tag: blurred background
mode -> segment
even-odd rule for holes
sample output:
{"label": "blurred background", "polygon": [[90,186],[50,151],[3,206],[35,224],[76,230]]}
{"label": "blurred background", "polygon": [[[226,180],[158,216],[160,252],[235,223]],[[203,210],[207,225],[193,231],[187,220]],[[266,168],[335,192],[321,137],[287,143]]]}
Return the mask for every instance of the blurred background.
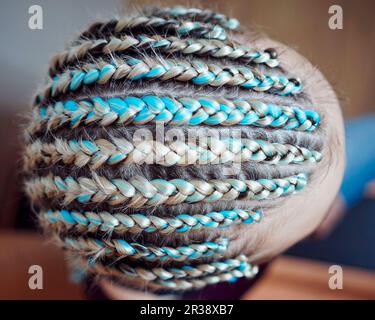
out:
{"label": "blurred background", "polygon": [[[20,179],[17,174],[20,164],[19,155],[22,133],[21,126],[33,95],[46,73],[49,57],[62,50],[66,42],[94,19],[107,18],[119,11],[124,13],[130,5],[155,4],[155,1],[87,0],[17,0],[3,0],[0,15],[0,143],[1,147],[0,164],[0,299],[28,298],[32,299],[53,298],[83,298],[81,289],[68,281],[61,253],[48,245],[43,245],[33,226],[33,221],[22,197]],[[186,1],[158,1],[157,4],[170,5],[191,5],[198,4],[238,18],[242,25],[253,26],[265,32],[273,38],[294,48],[316,65],[333,85],[341,100],[344,116],[348,119],[375,111],[375,91],[373,87],[375,80],[375,25],[374,18],[375,2],[371,0],[352,1],[348,0],[255,0],[209,1],[202,2]],[[259,285],[250,292],[247,298],[375,298],[375,246],[375,201],[369,197],[345,215],[333,232],[321,239],[307,239],[290,250],[285,257],[277,259]],[[343,290],[329,291],[327,284],[327,268],[332,264],[346,265],[347,285]],[[31,263],[45,266],[45,290],[33,291],[27,287],[28,267]],[[330,16],[328,12],[330,5],[339,5],[343,8],[344,30],[332,30],[327,26]],[[30,30],[28,26],[29,15],[28,10],[31,5],[40,5],[43,10],[43,30]]]}

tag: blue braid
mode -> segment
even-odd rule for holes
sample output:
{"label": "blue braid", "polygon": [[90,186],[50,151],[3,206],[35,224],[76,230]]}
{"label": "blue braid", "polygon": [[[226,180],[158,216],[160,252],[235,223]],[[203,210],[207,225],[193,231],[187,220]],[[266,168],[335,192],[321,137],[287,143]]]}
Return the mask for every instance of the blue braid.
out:
{"label": "blue braid", "polygon": [[222,255],[227,249],[230,241],[226,238],[221,238],[214,242],[206,241],[199,243],[176,247],[171,247],[163,246],[159,247],[154,245],[146,246],[136,242],[131,243],[123,239],[112,239],[82,238],[84,237],[72,238],[68,237],[64,238],[62,235],[60,240],[66,248],[75,251],[86,253],[92,257],[98,256],[123,257],[128,257],[134,259],[142,259],[148,261],[164,261],[168,260],[181,261],[199,259],[203,257],[209,257],[217,254]]}
{"label": "blue braid", "polygon": [[96,232],[97,230],[122,233],[127,231],[134,232],[142,232],[151,233],[158,232],[162,234],[179,233],[184,233],[193,230],[199,230],[205,228],[217,228],[222,229],[238,223],[248,224],[261,221],[262,214],[261,210],[247,211],[241,209],[225,210],[217,212],[209,212],[205,214],[192,214],[183,213],[170,217],[160,217],[152,215],[147,215],[143,213],[129,214],[117,213],[113,214],[106,212],[78,212],[61,209],[54,211],[52,210],[42,211],[39,217],[42,221],[51,224],[53,228],[59,229],[63,227],[68,231],[80,230],[80,232]]}
{"label": "blue braid", "polygon": [[182,6],[176,6],[169,8],[152,8],[152,10],[144,10],[147,15],[165,18],[182,19],[190,19],[195,21],[199,20],[208,23],[216,23],[225,28],[232,30],[239,29],[240,23],[237,19],[233,18],[229,18],[223,14],[218,13],[207,9],[193,8],[186,7]]}
{"label": "blue braid", "polygon": [[[140,97],[128,96],[124,98],[117,97],[106,99],[97,96],[87,100],[68,100],[64,102],[57,102],[53,105],[41,107],[35,116],[52,124],[48,127],[58,126],[67,121],[73,128],[83,122],[87,124],[97,122],[109,125],[114,122],[119,124],[124,123],[144,124],[151,122],[174,125],[236,125],[251,125],[261,127],[281,128],[290,130],[307,131],[315,131],[320,121],[319,114],[313,110],[304,110],[297,106],[292,107],[269,104],[255,100],[233,99],[217,99],[209,97],[192,98],[188,97],[176,98],[164,96],[146,95]],[[105,119],[112,119],[110,122]]]}
{"label": "blue braid", "polygon": [[[150,58],[143,60],[131,57],[127,57],[124,61],[114,61],[111,63],[98,63],[98,65],[87,65],[82,69],[69,70],[59,75],[54,76],[52,82],[47,87],[42,95],[38,95],[46,99],[57,96],[68,91],[74,91],[85,85],[100,84],[104,84],[112,80],[122,80],[137,81],[143,79],[158,79],[162,81],[173,80],[192,83],[200,86],[209,85],[215,87],[226,85],[263,92],[270,92],[278,94],[282,96],[299,93],[302,88],[300,81],[295,79],[289,79],[282,75],[273,75],[261,74],[245,66],[237,68],[233,67],[229,69],[227,67],[213,64],[206,64],[201,61],[178,61],[165,59],[162,63],[156,59]],[[35,102],[39,101],[39,96]]]}
{"label": "blue braid", "polygon": [[235,179],[211,180],[192,180],[176,179],[170,180],[158,179],[148,180],[140,176],[135,176],[129,180],[117,179],[109,180],[103,177],[96,176],[92,178],[82,177],[74,178],[70,176],[63,178],[59,176],[49,176],[34,178],[26,182],[26,192],[34,200],[57,198],[64,199],[66,203],[76,200],[81,203],[107,203],[111,205],[126,204],[130,207],[135,208],[142,206],[153,206],[163,204],[192,203],[201,202],[214,202],[220,200],[250,199],[255,200],[273,199],[292,194],[304,188],[307,183],[308,176],[305,172],[298,175],[276,179],[239,180]]}

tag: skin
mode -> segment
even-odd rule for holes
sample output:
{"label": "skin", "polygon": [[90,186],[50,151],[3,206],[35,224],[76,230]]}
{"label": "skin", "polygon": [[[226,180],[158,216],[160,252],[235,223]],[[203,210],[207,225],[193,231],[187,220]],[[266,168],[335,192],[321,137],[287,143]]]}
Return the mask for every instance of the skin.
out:
{"label": "skin", "polygon": [[345,166],[345,151],[343,118],[338,100],[332,88],[320,71],[313,67],[311,63],[295,51],[281,44],[270,39],[259,39],[259,46],[264,47],[273,47],[281,53],[279,59],[287,70],[293,70],[293,74],[304,80],[306,91],[313,98],[313,104],[322,116],[323,125],[326,132],[326,143],[323,152],[324,156],[307,188],[301,193],[286,201],[275,210],[270,210],[269,216],[272,217],[261,226],[267,235],[258,245],[256,250],[253,254],[254,261],[263,262],[279,254],[317,229],[330,211],[340,211],[340,201],[333,204],[341,184]]}
{"label": "skin", "polygon": [[[279,59],[282,65],[288,70],[293,70],[293,74],[304,80],[305,91],[313,98],[313,104],[322,116],[326,141],[323,152],[323,160],[319,163],[313,176],[307,187],[302,192],[283,201],[273,209],[268,209],[262,223],[255,225],[239,225],[231,247],[231,255],[242,252],[249,254],[253,262],[258,263],[264,262],[281,253],[288,248],[312,233],[320,226],[317,235],[324,235],[343,209],[343,204],[337,194],[342,180],[345,164],[344,134],[343,119],[339,103],[333,89],[321,73],[315,68],[303,57],[295,51],[279,43],[265,37],[261,37],[257,34],[248,34],[245,39],[239,39],[240,42],[247,43],[246,39],[253,39],[247,45],[262,48],[275,48],[279,53]],[[156,295],[121,288],[102,279],[102,287],[109,297],[116,299],[160,299]]]}

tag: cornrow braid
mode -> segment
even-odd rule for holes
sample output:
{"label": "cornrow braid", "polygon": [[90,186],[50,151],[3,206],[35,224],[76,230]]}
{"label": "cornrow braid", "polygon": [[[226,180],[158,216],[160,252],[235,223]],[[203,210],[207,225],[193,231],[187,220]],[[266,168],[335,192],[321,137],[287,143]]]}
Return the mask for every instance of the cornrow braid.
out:
{"label": "cornrow braid", "polygon": [[224,58],[249,64],[264,64],[272,68],[279,66],[276,54],[271,49],[261,50],[257,50],[244,46],[236,46],[232,44],[227,44],[215,39],[181,39],[177,37],[163,37],[159,35],[149,36],[144,34],[139,36],[126,35],[120,38],[112,37],[108,39],[92,40],[82,40],[72,47],[58,54],[51,59],[49,72],[50,76],[54,76],[58,72],[68,67],[74,66],[77,61],[83,61],[89,57],[124,53],[135,52],[140,50],[147,51],[165,53],[169,55],[180,53],[184,55],[191,55],[200,57]]}
{"label": "cornrow braid", "polygon": [[111,268],[99,261],[89,261],[81,258],[80,262],[85,268],[89,268],[101,275],[108,276],[116,276],[121,279],[124,276],[137,279],[142,279],[154,289],[163,289],[167,288],[173,290],[180,290],[199,289],[207,285],[207,283],[213,284],[225,281],[229,281],[233,282],[240,278],[245,276],[252,279],[258,272],[258,267],[249,264],[247,257],[241,255],[232,259],[218,260],[192,266],[187,266],[168,268],[153,268],[149,269],[140,267],[133,267],[124,263],[111,264]]}
{"label": "cornrow braid", "polygon": [[154,7],[150,8],[146,8],[143,12],[148,16],[154,16],[164,18],[181,19],[185,19],[197,21],[201,21],[207,23],[217,24],[223,27],[223,28],[232,30],[237,29],[240,25],[239,21],[234,18],[229,18],[224,15],[207,9],[193,8],[189,8],[181,6],[176,6],[174,7],[170,7],[158,8]]}
{"label": "cornrow braid", "polygon": [[205,257],[209,257],[216,254],[223,254],[227,249],[229,242],[227,238],[223,238],[219,239],[215,242],[204,242],[195,244],[191,244],[187,246],[174,247],[168,247],[146,246],[136,242],[130,243],[123,239],[107,239],[85,238],[81,237],[77,238],[70,238],[69,237],[60,239],[61,245],[67,249],[78,252],[84,255],[86,254],[101,257],[105,256],[136,259],[142,259],[148,261],[160,261],[171,260],[178,261],[193,260]]}
{"label": "cornrow braid", "polygon": [[99,97],[94,97],[89,100],[73,101],[75,100],[60,101],[33,111],[34,118],[33,127],[29,128],[30,133],[35,133],[46,127],[50,130],[67,124],[73,128],[82,125],[98,124],[102,126],[109,126],[113,124],[122,125],[155,123],[180,126],[187,125],[237,125],[278,128],[301,131],[314,131],[320,122],[320,118],[317,112],[312,110],[304,110],[297,106],[280,106],[272,104],[267,104],[260,101],[238,99],[234,100],[224,99],[216,99],[208,97],[192,98],[188,97],[174,98],[164,96],[160,97],[152,95],[138,97],[132,96],[120,98],[103,99]]}
{"label": "cornrow braid", "polygon": [[139,164],[157,164],[165,166],[200,164],[216,164],[252,162],[274,164],[292,164],[315,163],[321,161],[321,154],[316,151],[289,144],[271,143],[261,140],[237,139],[226,139],[220,140],[213,138],[207,139],[206,143],[199,146],[192,142],[188,143],[180,141],[174,141],[163,143],[156,141],[129,141],[125,139],[113,138],[111,140],[101,139],[95,141],[85,140],[66,140],[57,137],[52,143],[43,143],[39,140],[29,145],[24,155],[29,159],[24,162],[28,169],[33,168],[39,163],[49,165],[59,162],[66,164],[73,164],[79,167],[89,165],[93,170],[105,165],[116,165],[120,163],[126,165],[134,163]]}
{"label": "cornrow braid", "polygon": [[[259,269],[252,265],[249,245],[242,245],[242,229],[262,223],[262,208],[277,207],[284,197],[290,197],[304,188],[323,156],[324,137],[320,117],[309,94],[303,91],[302,81],[292,75],[293,71],[283,66],[275,49],[253,45],[245,46],[238,36],[239,21],[210,10],[177,6],[169,8],[150,8],[132,16],[95,23],[81,33],[66,49],[51,60],[47,85],[34,99],[24,158],[26,193],[38,209],[39,222],[48,235],[53,236],[87,272],[110,278],[124,285],[133,284],[136,288],[145,287],[155,290],[164,289],[173,291],[197,289],[224,281],[233,282],[242,277],[253,278]],[[158,140],[159,124],[183,134],[175,139]],[[238,138],[224,136],[224,128],[242,131]],[[143,140],[136,139],[137,130],[148,130],[153,135]],[[239,163],[239,171],[223,172]],[[188,138],[198,132],[199,141]],[[219,133],[212,138],[207,133]]]}
{"label": "cornrow braid", "polygon": [[205,181],[196,179],[189,181],[181,179],[168,180],[156,179],[150,181],[138,175],[127,181],[120,179],[109,180],[102,176],[94,174],[93,178],[83,177],[76,179],[70,176],[64,179],[59,176],[47,176],[34,178],[26,182],[26,193],[34,200],[61,198],[67,204],[73,201],[77,201],[81,203],[107,203],[111,205],[125,204],[130,208],[139,208],[143,206],[156,206],[162,204],[173,205],[181,203],[212,202],[219,200],[258,200],[273,199],[299,191],[307,184],[307,175],[303,174],[277,179],[240,180],[234,179],[212,180]]}
{"label": "cornrow braid", "polygon": [[39,218],[42,224],[46,225],[46,228],[58,231],[62,228],[65,232],[94,233],[99,230],[106,232],[121,234],[125,232],[138,233],[142,232],[151,233],[159,232],[158,233],[167,235],[173,233],[185,233],[191,230],[199,230],[205,228],[226,228],[235,224],[247,224],[260,221],[263,213],[259,210],[249,210],[235,209],[215,212],[209,212],[205,214],[195,214],[193,215],[184,213],[169,217],[159,217],[151,215],[146,215],[142,213],[130,214],[102,212],[80,212],[64,210],[48,210],[40,213]]}
{"label": "cornrow braid", "polygon": [[172,280],[161,280],[156,282],[163,287],[173,290],[182,290],[199,289],[209,285],[217,284],[217,283],[225,281],[230,282],[234,282],[243,277],[250,278],[254,277],[258,271],[258,267],[252,267],[249,265],[242,269],[235,269],[227,272],[219,273],[213,275],[205,276],[201,278],[184,279],[180,280],[179,279],[171,281]]}
{"label": "cornrow braid", "polygon": [[300,92],[301,88],[301,84],[296,79],[289,79],[282,75],[269,75],[261,73],[248,67],[243,67],[237,68],[233,66],[229,68],[224,65],[216,64],[207,64],[202,61],[175,60],[167,59],[160,61],[156,58],[148,57],[141,59],[130,57],[122,59],[113,60],[111,64],[102,60],[94,65],[90,64],[83,65],[82,69],[70,70],[54,77],[51,83],[47,85],[43,92],[38,97],[35,102],[37,106],[42,103],[44,99],[54,98],[69,91],[75,91],[81,87],[94,84],[103,85],[111,81],[127,80],[132,81],[137,81],[143,79],[148,79],[164,81],[174,80],[182,82],[188,82],[200,86],[209,85],[213,87],[230,86],[253,90],[261,92],[269,91],[283,96]]}
{"label": "cornrow braid", "polygon": [[225,29],[218,25],[213,25],[209,23],[204,23],[197,21],[180,21],[172,19],[166,19],[158,17],[137,16],[137,17],[124,18],[118,20],[114,19],[108,22],[100,23],[96,23],[89,27],[87,31],[83,32],[79,37],[81,39],[91,39],[108,35],[116,35],[131,34],[137,31],[145,32],[146,31],[156,32],[164,34],[173,34],[182,37],[192,36],[210,39],[226,40],[227,36]]}

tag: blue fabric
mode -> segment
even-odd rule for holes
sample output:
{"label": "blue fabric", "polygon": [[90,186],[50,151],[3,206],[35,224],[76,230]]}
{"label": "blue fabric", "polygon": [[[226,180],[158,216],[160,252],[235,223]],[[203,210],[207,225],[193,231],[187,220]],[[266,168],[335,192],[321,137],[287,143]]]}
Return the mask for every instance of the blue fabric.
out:
{"label": "blue fabric", "polygon": [[375,248],[373,244],[375,240],[374,225],[375,227],[375,200],[369,200],[359,203],[362,198],[365,186],[370,181],[375,179],[375,114],[372,114],[347,121],[345,126],[346,132],[346,145],[347,165],[341,190],[342,195],[349,209],[348,213],[328,237],[319,241],[310,238],[297,244],[292,248],[288,250],[287,254],[302,257],[321,260],[337,264],[343,264],[366,268],[371,270],[375,269]]}
{"label": "blue fabric", "polygon": [[288,250],[287,254],[316,260],[320,260],[335,264],[348,265],[375,270],[375,234],[374,230],[375,222],[375,200],[366,200],[361,202],[357,205],[350,209],[343,219],[335,228],[332,233],[326,239],[307,239],[299,243],[292,248]]}
{"label": "blue fabric", "polygon": [[375,180],[375,114],[371,114],[347,121],[345,126],[346,134],[346,150],[347,164],[341,190],[341,192],[348,208],[352,207],[360,201],[363,195],[364,189],[367,183],[372,180]]}

